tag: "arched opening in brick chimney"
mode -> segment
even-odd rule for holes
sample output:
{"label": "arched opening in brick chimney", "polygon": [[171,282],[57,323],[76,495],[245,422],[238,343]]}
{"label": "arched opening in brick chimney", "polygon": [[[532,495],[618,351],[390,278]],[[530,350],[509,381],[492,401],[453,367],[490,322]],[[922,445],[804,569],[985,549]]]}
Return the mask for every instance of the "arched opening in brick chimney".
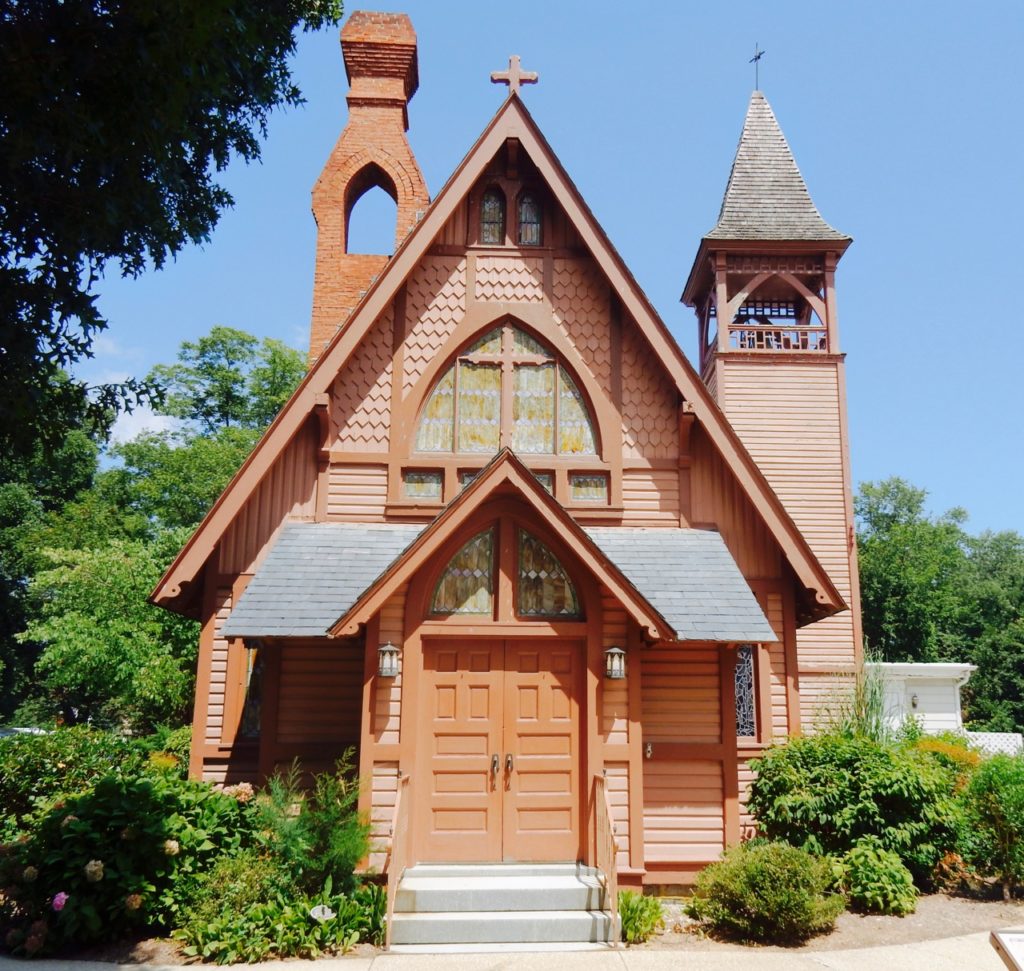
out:
{"label": "arched opening in brick chimney", "polygon": [[378,165],[370,162],[349,181],[345,197],[345,253],[389,255],[394,251],[397,230],[397,191],[392,178]]}

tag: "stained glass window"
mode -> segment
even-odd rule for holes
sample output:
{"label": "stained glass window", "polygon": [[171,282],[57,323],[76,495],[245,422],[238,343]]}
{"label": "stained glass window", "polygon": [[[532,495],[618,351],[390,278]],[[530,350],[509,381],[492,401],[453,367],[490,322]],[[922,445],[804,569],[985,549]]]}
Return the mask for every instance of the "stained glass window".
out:
{"label": "stained glass window", "polygon": [[536,246],[541,244],[542,210],[538,199],[531,192],[524,192],[519,196],[518,209],[518,244],[526,246]]}
{"label": "stained glass window", "polygon": [[254,738],[260,735],[262,691],[262,652],[257,649],[247,649],[245,653],[246,657],[245,694],[239,728],[239,735],[246,738]]}
{"label": "stained glass window", "polygon": [[570,491],[572,500],[580,502],[595,502],[608,503],[608,477],[603,474],[577,474],[570,475]]}
{"label": "stained glass window", "polygon": [[442,474],[438,471],[410,471],[405,472],[403,477],[405,497],[410,498],[440,499],[442,495]]}
{"label": "stained glass window", "polygon": [[521,454],[595,455],[597,451],[592,418],[580,389],[550,349],[526,332],[507,323],[484,334],[461,353],[435,386],[424,405],[416,435],[416,450],[426,452],[493,453],[506,445]]}
{"label": "stained glass window", "polygon": [[480,243],[489,244],[501,245],[505,243],[505,201],[503,193],[499,190],[493,188],[486,191],[482,199],[481,214]]}
{"label": "stained glass window", "polygon": [[575,618],[580,616],[579,604],[575,589],[564,568],[549,548],[527,532],[520,529],[519,537],[518,593],[517,612],[522,616]]}
{"label": "stained glass window", "polygon": [[738,648],[735,675],[736,733],[738,737],[757,737],[755,695],[754,650],[753,645],[742,645]]}
{"label": "stained glass window", "polygon": [[447,565],[436,587],[430,611],[436,614],[491,614],[493,610],[493,584],[494,534],[491,528],[475,536],[463,546]]}
{"label": "stained glass window", "polygon": [[553,493],[554,478],[552,473],[548,472],[534,472],[535,476],[545,490],[549,493]]}

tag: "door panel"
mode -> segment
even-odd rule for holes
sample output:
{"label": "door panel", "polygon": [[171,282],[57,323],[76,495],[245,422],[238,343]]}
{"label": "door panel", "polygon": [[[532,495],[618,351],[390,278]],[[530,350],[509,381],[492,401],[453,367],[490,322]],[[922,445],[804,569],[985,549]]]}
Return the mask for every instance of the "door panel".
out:
{"label": "door panel", "polygon": [[[570,642],[473,642],[424,643],[424,702],[426,757],[419,768],[416,807],[422,860],[439,862],[528,861],[536,862],[576,860],[580,852],[579,721],[578,695],[585,655],[583,645]],[[497,775],[491,772],[493,757],[499,758]]]}
{"label": "door panel", "polygon": [[536,642],[507,642],[505,652],[505,691],[504,734],[505,752],[512,756],[512,771],[506,772],[503,805],[503,856],[504,860],[533,861],[575,860],[578,855],[580,814],[578,685],[583,653],[579,644]]}
{"label": "door panel", "polygon": [[473,641],[460,646],[456,641],[424,650],[424,692],[427,750],[417,788],[425,802],[413,808],[420,823],[422,859],[457,862],[494,859],[500,851],[501,829],[501,796],[497,778],[491,774],[491,759],[500,752],[503,672],[503,643]]}

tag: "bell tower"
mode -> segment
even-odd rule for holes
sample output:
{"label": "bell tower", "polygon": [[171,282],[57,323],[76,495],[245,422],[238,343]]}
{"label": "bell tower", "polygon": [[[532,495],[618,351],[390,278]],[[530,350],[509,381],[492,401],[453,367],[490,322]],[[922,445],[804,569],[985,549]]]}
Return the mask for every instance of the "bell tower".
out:
{"label": "bell tower", "polygon": [[852,240],[826,223],[816,208],[768,101],[761,91],[753,91],[716,226],[702,240],[681,300],[698,314],[700,375],[851,609],[797,629],[798,662],[804,725],[861,658],[861,623],[846,412],[845,366],[840,344],[835,291],[835,268]]}
{"label": "bell tower", "polygon": [[396,202],[395,247],[399,246],[430,203],[427,188],[406,136],[408,125],[408,103],[418,88],[417,39],[410,20],[406,14],[353,11],[341,32],[341,47],[350,86],[347,97],[349,119],[313,190],[313,211],[318,230],[309,361],[316,359],[338,329],[342,327],[363,294],[386,264],[391,254],[365,254],[349,252],[349,223],[354,206],[367,191],[379,186]]}

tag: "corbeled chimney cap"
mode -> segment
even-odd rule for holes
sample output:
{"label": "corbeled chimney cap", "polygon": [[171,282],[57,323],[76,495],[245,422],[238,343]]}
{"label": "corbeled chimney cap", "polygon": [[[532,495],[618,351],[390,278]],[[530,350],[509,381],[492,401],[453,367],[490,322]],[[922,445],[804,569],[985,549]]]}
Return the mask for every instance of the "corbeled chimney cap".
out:
{"label": "corbeled chimney cap", "polygon": [[417,37],[407,14],[366,11],[353,11],[341,32],[341,43],[346,70],[350,86],[358,78],[379,78],[402,80],[406,100],[410,99],[418,88]]}

